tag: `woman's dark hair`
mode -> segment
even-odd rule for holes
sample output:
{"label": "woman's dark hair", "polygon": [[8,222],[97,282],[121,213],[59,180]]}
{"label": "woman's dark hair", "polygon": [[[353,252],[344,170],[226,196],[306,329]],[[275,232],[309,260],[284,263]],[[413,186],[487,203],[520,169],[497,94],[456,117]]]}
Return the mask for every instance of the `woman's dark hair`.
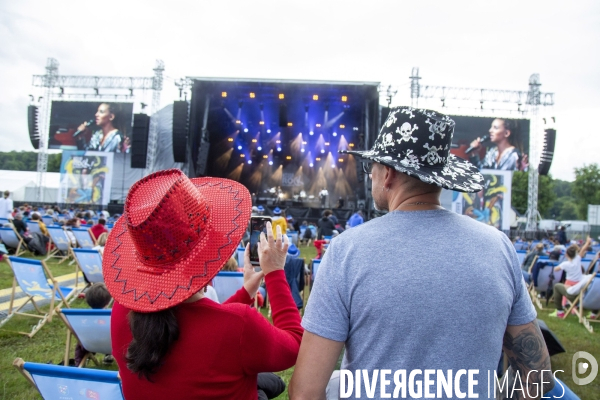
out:
{"label": "woman's dark hair", "polygon": [[133,338],[129,345],[125,359],[129,370],[137,374],[140,378],[145,377],[149,382],[151,374],[155,373],[162,364],[162,360],[169,350],[172,345],[179,337],[179,329],[175,312],[175,308],[170,308],[161,311],[149,313],[142,313],[131,311],[128,316],[130,328]]}
{"label": "woman's dark hair", "polygon": [[114,127],[122,132],[123,132],[125,128],[121,122],[122,116],[122,109],[121,104],[117,103],[104,102],[100,104],[104,104],[108,106],[109,110],[114,116],[114,117],[111,123],[112,123],[113,127]]}
{"label": "woman's dark hair", "polygon": [[521,153],[523,152],[522,145],[523,145],[521,140],[520,127],[518,121],[509,119],[497,118],[503,122],[504,129],[512,132],[508,138],[509,143],[513,146],[517,148]]}
{"label": "woman's dark hair", "polygon": [[85,299],[89,306],[93,309],[102,309],[107,306],[110,302],[112,298],[106,287],[104,283],[96,283],[89,288],[86,293]]}

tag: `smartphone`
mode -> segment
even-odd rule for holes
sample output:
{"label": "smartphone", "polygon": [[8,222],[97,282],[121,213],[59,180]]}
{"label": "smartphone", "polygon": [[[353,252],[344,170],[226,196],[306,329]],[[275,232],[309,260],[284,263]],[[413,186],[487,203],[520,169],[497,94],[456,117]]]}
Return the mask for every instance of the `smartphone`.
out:
{"label": "smartphone", "polygon": [[266,236],[266,223],[272,221],[271,217],[265,216],[252,216],[250,220],[250,260],[252,265],[256,267],[260,267],[258,249],[258,245],[260,238],[260,233],[264,232]]}

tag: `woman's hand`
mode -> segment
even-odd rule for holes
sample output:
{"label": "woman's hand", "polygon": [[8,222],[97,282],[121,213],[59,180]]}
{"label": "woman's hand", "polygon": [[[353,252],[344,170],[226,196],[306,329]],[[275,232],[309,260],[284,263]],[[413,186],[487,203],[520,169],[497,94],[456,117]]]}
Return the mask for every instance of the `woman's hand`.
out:
{"label": "woman's hand", "polygon": [[249,244],[246,245],[244,256],[244,263],[243,267],[244,271],[244,283],[243,285],[246,290],[251,298],[255,298],[257,292],[260,285],[262,279],[264,275],[262,271],[255,271],[254,266],[250,263],[249,248]]}
{"label": "woman's hand", "polygon": [[87,121],[85,122],[84,122],[78,126],[78,131],[82,131],[86,129],[87,129],[88,125]]}
{"label": "woman's hand", "polygon": [[259,262],[264,275],[267,275],[271,272],[284,269],[289,243],[289,239],[287,235],[282,235],[281,228],[279,224],[276,228],[276,238],[273,237],[273,232],[271,222],[266,222],[266,237],[264,232],[261,232],[260,236],[260,240],[258,244]]}
{"label": "woman's hand", "polygon": [[474,140],[470,143],[470,147],[474,149],[480,148],[479,147],[481,143],[481,138],[478,137],[478,138]]}

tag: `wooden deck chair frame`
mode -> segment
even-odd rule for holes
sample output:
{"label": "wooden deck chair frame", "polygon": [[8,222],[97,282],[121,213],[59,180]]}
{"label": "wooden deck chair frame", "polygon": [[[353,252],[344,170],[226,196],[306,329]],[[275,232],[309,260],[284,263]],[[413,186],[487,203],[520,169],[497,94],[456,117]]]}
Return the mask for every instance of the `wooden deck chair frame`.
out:
{"label": "wooden deck chair frame", "polygon": [[[59,264],[68,259],[72,256],[71,247],[69,238],[65,234],[63,229],[59,227],[48,226],[47,228],[50,235],[50,242],[55,246],[48,254],[45,260],[43,261],[47,261],[51,258],[55,258],[59,259],[58,264]],[[55,242],[51,232],[57,231],[55,230],[60,230],[64,236],[66,240],[67,246],[67,250],[62,250],[59,248],[57,243]],[[66,255],[60,255],[61,250],[66,252]]]}
{"label": "wooden deck chair frame", "polygon": [[[596,254],[596,256],[592,259],[587,268],[585,272],[585,274],[591,274],[594,269],[595,266],[599,259],[598,254]],[[600,271],[597,270],[596,272],[600,272]]]}
{"label": "wooden deck chair frame", "polygon": [[[47,267],[44,261],[21,259],[27,261],[32,264],[40,263],[46,278],[52,282],[52,295],[51,295],[49,311],[45,313],[42,311],[34,299],[35,295],[31,295],[23,291],[27,298],[27,300],[13,312],[13,307],[15,299],[16,289],[18,282],[16,276],[14,276],[10,302],[8,312],[8,316],[0,322],[0,328],[4,325],[15,315],[20,315],[26,317],[38,319],[38,323],[32,328],[31,332],[11,331],[17,333],[22,334],[31,338],[41,329],[46,322],[51,322],[53,315],[57,309],[64,305],[70,309],[69,303],[66,301],[74,295],[75,290],[71,290],[65,297],[61,291],[57,281],[53,277],[50,271]],[[30,301],[38,314],[32,314],[20,312]],[[9,257],[8,262],[14,275],[14,271],[11,259],[16,257]],[[57,293],[61,299],[56,305],[55,303]],[[30,261],[38,261],[33,263]]]}
{"label": "wooden deck chair frame", "polygon": [[[47,398],[48,394],[44,395],[38,386],[32,374],[27,369],[33,367],[40,370],[46,370],[47,372],[38,374],[41,376],[53,377],[74,380],[99,382],[118,385],[121,397],[111,397],[115,400],[124,399],[123,394],[120,375],[117,371],[113,371],[89,369],[81,369],[69,367],[26,362],[22,358],[17,358],[13,361],[13,365],[18,371],[38,392],[43,398]],[[97,398],[88,393],[90,398]]]}
{"label": "wooden deck chair frame", "polygon": [[[534,281],[532,272],[533,268],[538,261],[545,261],[546,259],[540,260],[540,256],[536,256],[529,269],[529,272],[531,276],[531,282],[529,288],[529,292],[533,303],[541,310],[545,309],[542,304],[539,298],[538,299],[538,294],[537,290],[534,286]],[[559,261],[547,259],[549,263],[553,263],[557,264],[552,267],[552,269],[559,264]],[[560,283],[560,279],[555,278],[552,284]],[[563,271],[557,273],[560,274],[565,272]]]}
{"label": "wooden deck chair frame", "polygon": [[[74,336],[81,344],[82,341],[77,334],[76,330],[72,326],[69,321],[67,317],[63,314],[63,310],[59,308],[58,314],[67,327],[67,331],[65,351],[64,360],[64,366],[69,366],[69,356],[71,344],[71,337]],[[76,366],[81,369],[85,364],[88,359],[92,360],[96,366],[99,366],[100,364],[92,352],[88,352],[83,358],[79,365]],[[110,309],[84,309],[89,312],[91,310],[99,315],[107,315],[110,317],[112,310]]]}
{"label": "wooden deck chair frame", "polygon": [[23,238],[19,235],[14,226],[11,225],[7,227],[0,227],[0,229],[5,230],[6,230],[10,229],[15,235],[18,242],[17,248],[15,250],[15,256],[19,256],[24,253],[28,250]]}
{"label": "wooden deck chair frame", "polygon": [[583,300],[588,288],[592,283],[596,279],[600,279],[600,273],[596,273],[585,285],[581,290],[579,294],[565,313],[565,318],[570,314],[573,309],[578,317],[580,323],[591,333],[593,333],[593,328],[589,323],[600,323],[600,320],[588,320],[584,314],[585,310],[583,307]]}

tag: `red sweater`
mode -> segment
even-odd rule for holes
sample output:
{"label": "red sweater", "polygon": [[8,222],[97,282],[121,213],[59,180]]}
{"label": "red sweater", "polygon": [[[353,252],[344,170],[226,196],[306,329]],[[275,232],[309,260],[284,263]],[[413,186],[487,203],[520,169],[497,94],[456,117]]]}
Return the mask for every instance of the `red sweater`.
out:
{"label": "red sweater", "polygon": [[253,302],[243,287],[222,305],[205,298],[192,303],[183,303],[178,306],[176,313],[180,331],[180,336],[164,359],[157,373],[151,375],[152,383],[128,371],[124,357],[132,337],[127,318],[129,310],[115,302],[112,312],[111,331],[113,354],[118,364],[125,398],[129,400],[138,399],[257,399],[257,373],[286,370],[295,364],[303,332],[300,322],[300,316],[293,300],[283,271],[274,271],[266,276],[266,282],[271,299],[273,326],[259,312],[247,306]]}
{"label": "red sweater", "polygon": [[93,235],[96,240],[99,238],[102,233],[108,233],[108,229],[104,226],[106,225],[97,224],[93,226],[90,229]]}

